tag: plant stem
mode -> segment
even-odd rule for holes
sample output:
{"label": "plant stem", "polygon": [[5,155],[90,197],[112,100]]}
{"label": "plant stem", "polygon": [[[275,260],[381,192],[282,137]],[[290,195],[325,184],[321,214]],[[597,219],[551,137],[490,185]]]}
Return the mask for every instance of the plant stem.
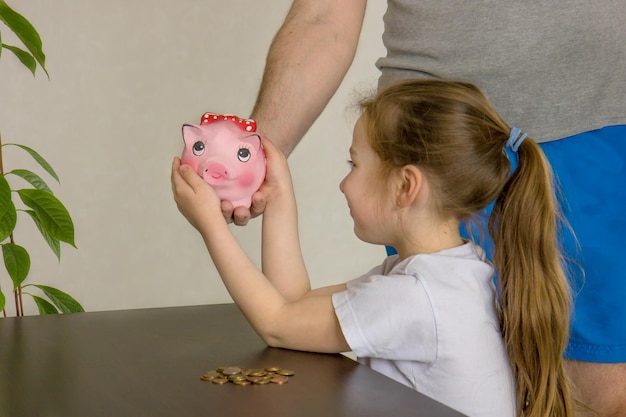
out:
{"label": "plant stem", "polygon": [[[23,301],[21,289],[21,285],[20,284],[14,292],[15,305],[16,311],[16,316],[24,316],[23,309]],[[0,133],[0,175],[4,175],[3,161],[2,146],[2,138]],[[14,243],[13,233],[11,233],[9,237],[11,243]],[[4,316],[6,317],[6,312],[4,309],[3,312]]]}
{"label": "plant stem", "polygon": [[[0,133],[0,175],[4,175],[3,163],[2,146],[2,138]],[[16,311],[18,306],[18,301],[17,294],[15,294],[15,299]],[[3,309],[3,314],[5,318],[6,316],[6,311],[7,310]]]}
{"label": "plant stem", "polygon": [[20,305],[20,312],[19,316],[24,316],[23,302],[22,291],[22,286],[20,285],[17,290],[18,294],[19,301]]}
{"label": "plant stem", "polygon": [[[18,285],[14,292],[15,308],[16,312],[16,316],[19,317],[24,315],[23,307],[22,286]],[[9,236],[10,241],[13,245],[15,243],[13,238],[13,234],[12,232]]]}
{"label": "plant stem", "polygon": [[0,133],[0,175],[4,175],[3,165],[2,148],[2,138]]}
{"label": "plant stem", "polygon": [[[24,316],[23,304],[22,289],[22,288],[21,284],[15,289],[14,294],[16,315],[17,317]],[[9,234],[10,241],[13,245],[15,242],[14,243],[13,233]]]}

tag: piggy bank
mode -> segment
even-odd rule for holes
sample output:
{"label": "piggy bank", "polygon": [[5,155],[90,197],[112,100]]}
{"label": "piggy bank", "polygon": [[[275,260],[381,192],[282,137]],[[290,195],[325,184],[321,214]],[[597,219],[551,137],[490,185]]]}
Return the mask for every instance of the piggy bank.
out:
{"label": "piggy bank", "polygon": [[251,196],[257,191],[264,180],[266,169],[265,156],[260,137],[256,130],[256,122],[251,119],[244,119],[231,115],[220,115],[212,113],[206,113],[202,116],[200,125],[184,124],[182,130],[184,148],[181,158],[181,162],[190,166],[209,184],[213,187],[221,200],[228,200],[236,207],[240,206],[251,207]]}

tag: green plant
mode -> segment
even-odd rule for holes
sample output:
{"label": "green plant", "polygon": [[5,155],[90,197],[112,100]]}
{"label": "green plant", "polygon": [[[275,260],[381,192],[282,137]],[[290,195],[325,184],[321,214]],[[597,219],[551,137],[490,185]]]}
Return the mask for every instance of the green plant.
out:
{"label": "green plant", "polygon": [[[14,143],[3,144],[0,136],[0,243],[5,267],[13,284],[13,291],[17,316],[23,316],[23,294],[31,295],[41,314],[77,312],[84,311],[81,305],[70,295],[54,287],[35,284],[24,284],[30,270],[30,255],[25,248],[15,243],[13,232],[17,223],[18,213],[26,213],[34,222],[43,237],[60,262],[62,241],[75,247],[74,238],[74,225],[66,208],[55,196],[44,180],[38,175],[28,169],[14,169],[8,172],[4,172],[3,149],[7,146],[13,146],[25,151],[54,179],[59,182],[57,174],[47,161],[36,151],[26,146]],[[28,20],[8,6],[4,0],[0,0],[0,21],[14,33],[26,49],[4,43],[0,30],[0,59],[4,50],[12,52],[34,75],[38,65],[48,75],[45,65],[45,56],[39,34]],[[33,188],[12,189],[7,180],[7,176],[18,177],[30,184]],[[6,297],[0,287],[0,310],[6,318]],[[23,290],[29,287],[38,288],[44,295],[39,296]],[[27,208],[17,208],[13,200],[15,194]]]}

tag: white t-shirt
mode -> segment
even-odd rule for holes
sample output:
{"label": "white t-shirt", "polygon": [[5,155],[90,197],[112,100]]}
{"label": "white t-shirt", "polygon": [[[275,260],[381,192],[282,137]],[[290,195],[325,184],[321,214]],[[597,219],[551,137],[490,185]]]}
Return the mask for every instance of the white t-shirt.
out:
{"label": "white t-shirt", "polygon": [[484,259],[483,251],[471,242],[461,246],[431,254],[419,254],[400,262],[397,255],[389,257],[382,264],[363,276],[347,283],[347,290],[333,295],[333,304],[345,338],[360,362],[385,375],[469,416],[486,416],[503,417],[516,415],[513,377],[497,321],[493,280],[494,270]]}

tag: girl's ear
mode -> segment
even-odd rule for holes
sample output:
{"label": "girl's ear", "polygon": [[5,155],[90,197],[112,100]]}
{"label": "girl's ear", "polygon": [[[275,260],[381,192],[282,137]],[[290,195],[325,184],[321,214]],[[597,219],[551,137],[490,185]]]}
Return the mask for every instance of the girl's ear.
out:
{"label": "girl's ear", "polygon": [[425,184],[424,177],[420,169],[412,165],[406,165],[400,169],[399,176],[399,185],[397,189],[397,208],[404,208],[410,206],[417,199]]}

